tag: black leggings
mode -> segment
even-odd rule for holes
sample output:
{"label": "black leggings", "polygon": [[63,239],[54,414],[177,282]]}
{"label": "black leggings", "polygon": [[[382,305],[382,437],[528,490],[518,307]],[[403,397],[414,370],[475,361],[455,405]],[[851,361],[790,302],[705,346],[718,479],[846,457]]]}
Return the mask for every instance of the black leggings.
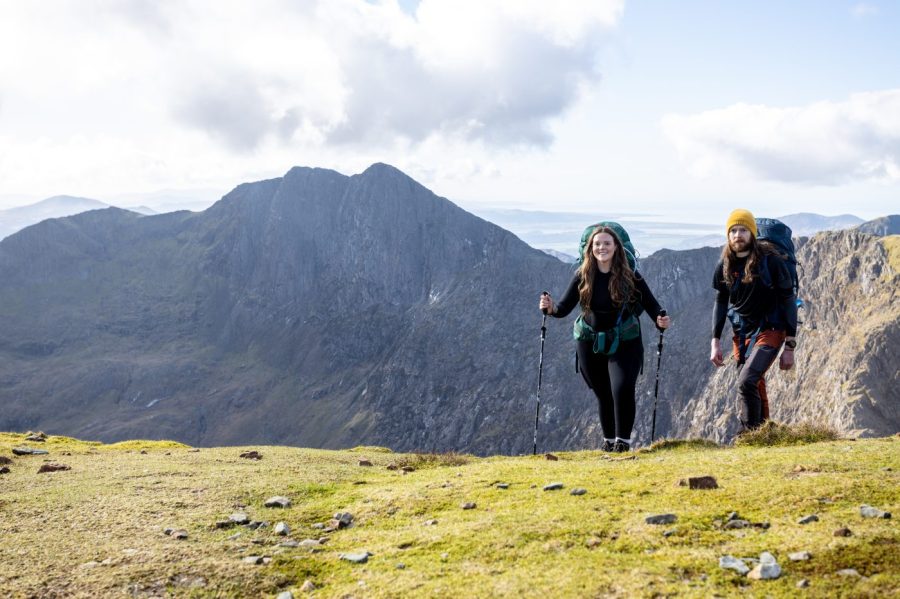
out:
{"label": "black leggings", "polygon": [[641,370],[643,359],[643,345],[640,337],[629,341],[621,342],[616,353],[610,356],[593,352],[593,343],[585,341],[577,341],[576,345],[579,367],[583,377],[598,399],[599,415],[604,437],[610,439],[615,437],[630,439],[635,417],[635,389],[637,378]]}

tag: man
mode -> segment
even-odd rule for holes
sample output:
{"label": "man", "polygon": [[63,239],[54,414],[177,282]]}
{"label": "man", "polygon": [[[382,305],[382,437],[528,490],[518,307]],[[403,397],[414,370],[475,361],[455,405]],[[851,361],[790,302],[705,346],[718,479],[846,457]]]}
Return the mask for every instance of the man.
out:
{"label": "man", "polygon": [[713,315],[713,332],[710,359],[715,366],[721,367],[724,363],[720,340],[726,317],[731,317],[733,330],[733,352],[740,370],[739,383],[740,417],[744,432],[756,428],[769,418],[768,401],[765,389],[764,375],[774,361],[783,345],[779,367],[783,370],[792,369],[796,348],[797,308],[792,278],[783,259],[767,242],[757,242],[757,226],[753,215],[748,210],[736,209],[730,215],[726,224],[727,241],[713,277],[713,286],[717,292]]}

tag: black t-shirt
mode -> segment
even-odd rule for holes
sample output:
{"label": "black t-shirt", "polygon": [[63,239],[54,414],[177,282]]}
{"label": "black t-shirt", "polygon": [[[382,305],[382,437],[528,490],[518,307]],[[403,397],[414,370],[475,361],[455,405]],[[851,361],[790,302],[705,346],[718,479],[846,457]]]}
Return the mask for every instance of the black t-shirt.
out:
{"label": "black t-shirt", "polygon": [[[604,273],[597,271],[594,277],[590,306],[591,310],[585,317],[585,321],[596,331],[607,330],[615,326],[622,306],[614,304],[609,292],[609,285],[610,273]],[[646,282],[639,273],[635,273],[635,298],[655,322],[661,308],[648,287]],[[580,275],[577,271],[562,297],[556,305],[557,312],[553,315],[558,318],[564,318],[578,305],[580,300],[578,290],[581,279]],[[626,308],[623,314],[623,320],[632,313]]]}
{"label": "black t-shirt", "polygon": [[717,309],[714,313],[713,335],[718,338],[724,326],[724,311],[721,306],[730,304],[745,324],[745,330],[752,330],[764,325],[784,330],[790,336],[795,335],[797,318],[792,278],[783,259],[775,254],[764,254],[761,259],[765,261],[769,282],[760,275],[761,269],[758,265],[751,281],[744,281],[744,274],[747,257],[733,259],[730,264],[733,284],[729,286],[723,275],[723,262],[720,260],[714,273],[712,285],[717,292]]}

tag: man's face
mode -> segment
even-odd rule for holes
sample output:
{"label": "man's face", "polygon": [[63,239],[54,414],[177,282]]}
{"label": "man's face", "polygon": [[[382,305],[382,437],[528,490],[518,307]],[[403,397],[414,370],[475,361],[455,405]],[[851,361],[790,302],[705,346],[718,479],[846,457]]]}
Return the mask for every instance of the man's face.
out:
{"label": "man's face", "polygon": [[729,229],[728,236],[728,242],[730,250],[735,253],[747,252],[749,249],[751,238],[751,233],[749,229],[742,225],[734,225]]}

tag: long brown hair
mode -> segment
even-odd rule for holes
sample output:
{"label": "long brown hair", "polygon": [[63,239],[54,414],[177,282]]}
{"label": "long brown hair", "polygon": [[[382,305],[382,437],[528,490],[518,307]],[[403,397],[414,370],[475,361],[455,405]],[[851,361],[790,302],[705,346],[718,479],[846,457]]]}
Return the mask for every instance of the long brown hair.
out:
{"label": "long brown hair", "polygon": [[[774,253],[774,249],[765,241],[761,242],[757,241],[755,236],[751,234],[748,249],[749,253],[742,277],[742,281],[748,283],[752,281],[755,277],[759,276],[757,266],[763,258],[763,255]],[[733,273],[731,267],[731,263],[737,259],[737,255],[731,250],[730,243],[727,240],[722,252],[723,274],[726,284],[730,287],[734,282]]]}
{"label": "long brown hair", "polygon": [[621,305],[626,302],[633,302],[636,288],[633,272],[626,257],[624,247],[613,229],[603,226],[598,226],[592,233],[585,246],[584,253],[579,271],[581,281],[578,288],[581,308],[585,314],[589,313],[594,278],[599,269],[597,262],[592,253],[593,241],[596,236],[601,233],[609,233],[614,240],[615,250],[610,271],[609,292],[614,305]]}

